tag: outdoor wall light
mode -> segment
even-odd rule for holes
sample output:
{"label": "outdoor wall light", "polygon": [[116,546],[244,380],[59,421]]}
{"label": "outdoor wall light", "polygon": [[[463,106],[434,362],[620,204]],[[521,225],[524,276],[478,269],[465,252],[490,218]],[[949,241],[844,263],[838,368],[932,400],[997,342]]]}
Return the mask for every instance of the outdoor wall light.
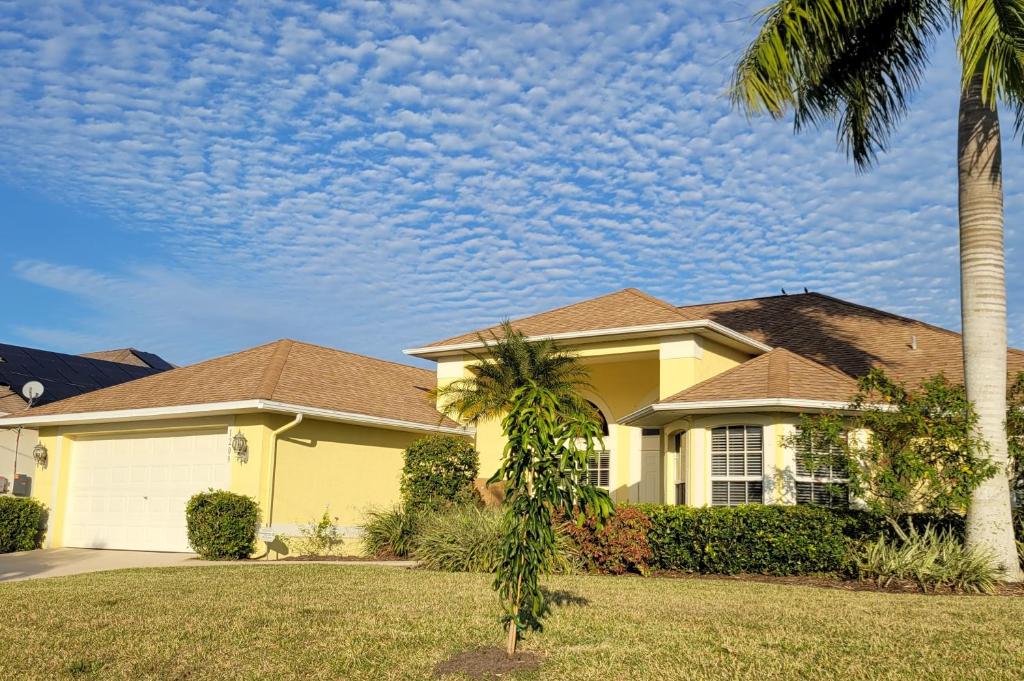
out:
{"label": "outdoor wall light", "polygon": [[236,458],[239,462],[244,463],[248,461],[248,444],[244,434],[240,431],[236,431],[230,442],[230,447]]}
{"label": "outdoor wall light", "polygon": [[48,451],[45,445],[41,443],[37,443],[32,450],[32,457],[39,466],[46,466],[48,459]]}

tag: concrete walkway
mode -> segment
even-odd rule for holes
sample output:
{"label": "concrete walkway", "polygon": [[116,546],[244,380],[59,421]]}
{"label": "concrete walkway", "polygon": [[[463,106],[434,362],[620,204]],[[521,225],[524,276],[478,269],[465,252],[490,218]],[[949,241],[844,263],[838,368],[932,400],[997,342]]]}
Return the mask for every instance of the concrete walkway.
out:
{"label": "concrete walkway", "polygon": [[262,566],[324,564],[339,565],[370,565],[408,568],[416,565],[416,561],[286,561],[268,560],[230,561],[205,561],[197,559],[195,554],[64,548],[57,548],[6,554],[0,554],[0,582],[63,576],[119,569],[194,566]]}

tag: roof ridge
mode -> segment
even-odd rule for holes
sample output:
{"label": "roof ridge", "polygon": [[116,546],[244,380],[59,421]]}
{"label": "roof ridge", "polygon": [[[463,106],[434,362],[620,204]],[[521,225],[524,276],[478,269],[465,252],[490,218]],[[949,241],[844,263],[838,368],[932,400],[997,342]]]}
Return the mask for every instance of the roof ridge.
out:
{"label": "roof ridge", "polygon": [[634,287],[628,287],[616,293],[628,292],[649,302],[657,304],[678,314],[682,317],[684,316],[677,307],[666,301]]}
{"label": "roof ridge", "polygon": [[406,369],[411,369],[434,376],[436,372],[426,368],[416,366],[361,353],[354,352],[321,344],[295,340],[291,339],[281,339],[288,340],[296,345],[322,349],[351,356],[358,357]]}
{"label": "roof ridge", "polygon": [[276,347],[266,367],[260,384],[256,393],[258,398],[265,399],[271,399],[283,373],[284,368],[295,342],[290,339],[282,339],[275,342]]}
{"label": "roof ridge", "polygon": [[766,296],[755,296],[751,297],[716,301],[701,303],[696,303],[673,306],[677,308],[703,307],[759,300],[763,300],[775,298],[794,297],[808,295],[824,295],[814,291],[809,291],[806,293],[801,292],[789,294],[777,294]]}

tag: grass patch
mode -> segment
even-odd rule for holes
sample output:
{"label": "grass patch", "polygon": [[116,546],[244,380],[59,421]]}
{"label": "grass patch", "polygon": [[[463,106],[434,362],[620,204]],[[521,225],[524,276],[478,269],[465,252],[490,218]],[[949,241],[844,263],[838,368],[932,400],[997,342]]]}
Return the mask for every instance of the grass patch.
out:
{"label": "grass patch", "polygon": [[[120,571],[0,585],[0,601],[7,605],[0,637],[6,678],[55,678],[211,679],[232,678],[373,679],[429,679],[437,665],[459,653],[503,643],[490,575],[437,573],[350,565],[298,565],[294,566],[201,567]],[[541,668],[514,678],[607,679],[646,678],[729,679],[1018,679],[1024,660],[1024,598],[917,595],[858,592],[726,580],[567,576],[544,580],[556,601],[543,634],[529,634],[523,649],[540,655]]]}

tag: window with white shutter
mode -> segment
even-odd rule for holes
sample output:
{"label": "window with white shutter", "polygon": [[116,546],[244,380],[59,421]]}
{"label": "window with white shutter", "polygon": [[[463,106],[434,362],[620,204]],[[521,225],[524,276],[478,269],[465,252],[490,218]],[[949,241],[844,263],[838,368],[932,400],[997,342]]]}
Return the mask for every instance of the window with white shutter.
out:
{"label": "window with white shutter", "polygon": [[606,489],[610,489],[610,451],[602,450],[593,453],[588,460],[588,473],[587,478],[589,484]]}
{"label": "window with white shutter", "polygon": [[721,426],[712,429],[711,462],[712,505],[737,505],[747,503],[763,503],[763,430],[761,426],[752,425]]}
{"label": "window with white shutter", "polygon": [[[849,503],[849,476],[841,450],[834,446],[825,451],[808,450],[806,445],[801,444],[796,451],[796,466],[795,487],[797,504],[810,504],[834,507],[846,507]],[[817,464],[814,470],[810,470],[806,463],[806,458],[813,458]]]}

